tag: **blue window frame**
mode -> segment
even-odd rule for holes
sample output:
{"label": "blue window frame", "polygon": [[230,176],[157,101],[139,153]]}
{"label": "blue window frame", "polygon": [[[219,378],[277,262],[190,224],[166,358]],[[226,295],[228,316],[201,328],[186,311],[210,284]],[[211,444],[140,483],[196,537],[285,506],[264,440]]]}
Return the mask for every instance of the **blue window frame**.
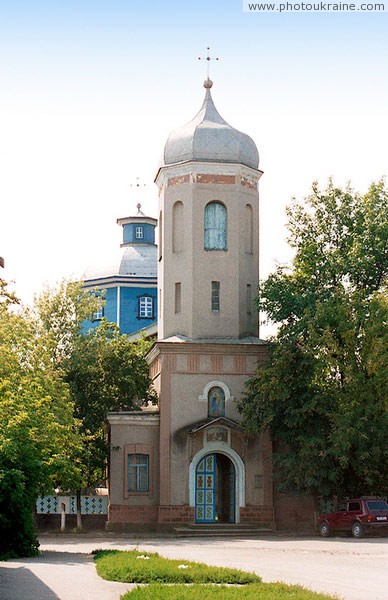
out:
{"label": "blue window frame", "polygon": [[227,250],[227,210],[225,206],[218,202],[211,202],[205,206],[204,223],[204,250]]}
{"label": "blue window frame", "polygon": [[145,454],[128,454],[128,492],[149,492],[149,455]]}

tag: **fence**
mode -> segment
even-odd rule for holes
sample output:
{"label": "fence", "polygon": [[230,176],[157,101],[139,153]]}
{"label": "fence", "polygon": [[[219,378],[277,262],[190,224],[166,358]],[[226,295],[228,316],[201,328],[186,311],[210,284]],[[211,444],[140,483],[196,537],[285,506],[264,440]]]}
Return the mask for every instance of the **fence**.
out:
{"label": "fence", "polygon": [[[65,510],[66,514],[72,515],[76,515],[77,511],[77,500],[76,496],[59,496],[54,495],[50,496],[39,496],[36,502],[36,506],[37,514],[56,515],[61,513],[61,505],[64,504],[66,508]],[[81,514],[86,515],[106,515],[108,507],[108,496],[81,496]]]}

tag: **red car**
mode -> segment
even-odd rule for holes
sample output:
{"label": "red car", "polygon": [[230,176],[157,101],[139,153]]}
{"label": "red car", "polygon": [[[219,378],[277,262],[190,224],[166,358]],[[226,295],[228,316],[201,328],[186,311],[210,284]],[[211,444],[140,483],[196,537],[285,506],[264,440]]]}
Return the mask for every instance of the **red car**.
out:
{"label": "red car", "polygon": [[332,512],[319,515],[318,520],[318,526],[321,536],[327,537],[333,532],[346,531],[351,533],[356,538],[360,538],[366,533],[376,530],[384,530],[388,535],[388,505],[385,499],[373,497],[363,497],[354,499],[341,501]]}

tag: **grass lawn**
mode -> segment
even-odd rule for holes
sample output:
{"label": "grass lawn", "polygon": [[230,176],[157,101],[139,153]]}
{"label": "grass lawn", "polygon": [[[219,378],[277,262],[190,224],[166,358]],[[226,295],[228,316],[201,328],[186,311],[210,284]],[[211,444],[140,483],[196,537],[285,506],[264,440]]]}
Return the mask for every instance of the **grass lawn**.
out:
{"label": "grass lawn", "polygon": [[218,567],[211,567],[205,564],[181,560],[166,559],[155,553],[132,551],[97,551],[95,555],[96,568],[99,575],[104,578],[110,580],[124,582],[151,583],[155,582],[162,583],[214,583],[245,584],[262,581],[260,577],[254,574],[234,569]]}
{"label": "grass lawn", "polygon": [[209,599],[232,600],[249,600],[253,599],[272,600],[333,600],[332,596],[316,593],[299,586],[291,586],[281,583],[262,583],[260,577],[255,574],[234,569],[210,566],[205,564],[181,560],[166,559],[155,553],[135,551],[98,550],[94,552],[97,571],[100,576],[108,580],[131,583],[150,584],[140,586],[122,596],[120,600],[205,600]]}
{"label": "grass lawn", "polygon": [[298,586],[290,586],[280,583],[266,584],[268,583],[261,583],[259,584],[249,584],[242,586],[236,586],[228,587],[224,585],[219,586],[213,585],[181,585],[183,584],[174,585],[152,584],[148,586],[139,587],[121,596],[121,600],[211,600],[209,599],[230,600],[332,600],[334,597],[316,593]]}

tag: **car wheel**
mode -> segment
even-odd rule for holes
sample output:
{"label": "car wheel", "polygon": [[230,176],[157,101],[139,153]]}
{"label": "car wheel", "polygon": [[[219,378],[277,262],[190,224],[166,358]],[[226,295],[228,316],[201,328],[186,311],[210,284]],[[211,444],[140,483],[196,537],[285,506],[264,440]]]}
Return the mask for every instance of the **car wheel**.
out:
{"label": "car wheel", "polygon": [[328,523],[326,522],[322,522],[319,527],[319,532],[322,537],[329,537],[330,533],[330,529]]}
{"label": "car wheel", "polygon": [[363,535],[363,530],[362,525],[358,522],[356,522],[352,524],[352,533],[353,537],[357,538],[361,538]]}

